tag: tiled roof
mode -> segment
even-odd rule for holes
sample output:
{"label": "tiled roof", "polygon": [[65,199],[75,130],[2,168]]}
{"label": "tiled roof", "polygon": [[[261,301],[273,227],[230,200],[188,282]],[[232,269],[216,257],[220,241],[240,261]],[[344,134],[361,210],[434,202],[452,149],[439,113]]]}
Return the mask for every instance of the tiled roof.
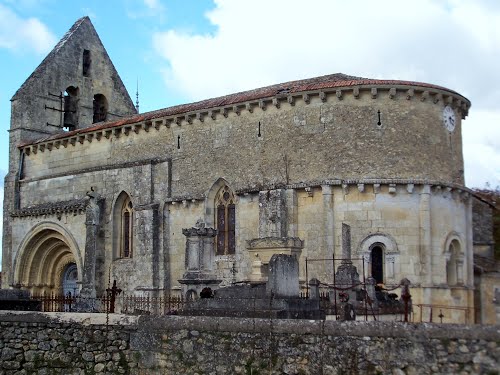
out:
{"label": "tiled roof", "polygon": [[35,141],[20,145],[19,147],[46,141],[69,137],[80,134],[117,127],[119,126],[157,119],[161,117],[179,115],[209,109],[235,105],[241,103],[269,98],[276,96],[312,91],[345,87],[364,86],[414,86],[447,91],[455,95],[461,95],[456,92],[440,86],[424,83],[408,81],[370,79],[346,75],[341,73],[337,73],[329,75],[277,84],[196,102],[174,106],[158,110],[130,116],[118,120],[96,124],[96,125],[72,131],[49,136]]}
{"label": "tiled roof", "polygon": [[37,205],[29,206],[22,209],[16,210],[12,212],[12,216],[20,217],[29,216],[37,216],[44,215],[81,212],[85,211],[89,199],[84,198],[82,199],[78,199],[66,201],[46,203]]}
{"label": "tiled roof", "polygon": [[481,273],[484,272],[500,272],[500,263],[494,259],[492,258],[487,257],[474,254],[473,259],[475,270]]}

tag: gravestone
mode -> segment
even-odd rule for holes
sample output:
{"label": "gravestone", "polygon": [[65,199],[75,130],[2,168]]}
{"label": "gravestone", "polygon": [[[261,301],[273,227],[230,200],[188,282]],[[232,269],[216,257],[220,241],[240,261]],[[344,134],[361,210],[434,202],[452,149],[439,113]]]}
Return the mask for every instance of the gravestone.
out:
{"label": "gravestone", "polygon": [[269,264],[269,276],[266,291],[267,295],[272,295],[277,298],[285,298],[290,297],[294,298],[298,297],[300,292],[299,287],[299,267],[297,258],[293,255],[281,254],[276,254],[271,257]]}

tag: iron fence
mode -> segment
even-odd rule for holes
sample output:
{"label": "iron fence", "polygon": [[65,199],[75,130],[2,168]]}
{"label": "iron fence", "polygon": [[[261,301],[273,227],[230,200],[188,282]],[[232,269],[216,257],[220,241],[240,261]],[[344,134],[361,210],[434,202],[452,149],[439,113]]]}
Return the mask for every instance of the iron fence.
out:
{"label": "iron fence", "polygon": [[[178,295],[169,295],[160,297],[123,295],[115,298],[115,313],[135,315],[145,314],[156,315],[176,315],[188,305],[190,301]],[[474,309],[468,307],[431,304],[413,304],[414,311],[409,313],[410,321],[415,323],[426,322],[444,323],[457,320],[452,318],[452,314],[462,314],[463,323],[469,322]],[[84,299],[78,296],[51,294],[45,295],[32,295],[31,299],[40,302],[42,312],[78,312],[78,306]],[[367,320],[387,320],[404,321],[404,312],[401,307],[372,309],[363,305],[356,309],[357,315]],[[336,306],[332,303],[330,292],[323,291],[319,293],[318,307],[331,319],[336,319],[337,311]],[[85,306],[92,306],[91,311],[105,313],[111,311],[111,296],[102,296],[94,299],[84,298]],[[308,299],[308,292],[301,292],[299,298]]]}
{"label": "iron fence", "polygon": [[182,296],[175,296],[155,297],[145,296],[141,297],[133,296],[125,296],[117,298],[117,304],[123,314],[141,314],[164,315],[174,315],[184,308],[187,302]]}
{"label": "iron fence", "polygon": [[[419,311],[419,317],[416,322],[414,317],[413,322],[445,323],[451,321],[455,322],[455,323],[463,318],[462,323],[468,323],[472,321],[471,317],[473,313],[476,309],[472,307],[462,306],[454,306],[434,304],[413,304]],[[459,315],[454,317],[453,315]]]}
{"label": "iron fence", "polygon": [[78,296],[51,294],[35,295],[37,294],[31,296],[31,300],[39,301],[41,304],[41,311],[46,312],[75,312],[79,303],[85,302],[86,305],[91,306],[92,311],[106,313],[110,308],[110,299],[108,296],[104,296],[96,298],[83,298],[77,295]]}
{"label": "iron fence", "polygon": [[41,311],[46,312],[77,312],[79,305],[84,304],[87,310],[98,313],[114,312],[126,314],[172,315],[183,309],[187,302],[182,296],[166,296],[162,297],[138,296],[118,296],[113,299],[108,295],[92,298],[84,298],[80,296],[63,295],[55,294],[46,294],[42,295],[32,295],[30,299],[41,303]]}

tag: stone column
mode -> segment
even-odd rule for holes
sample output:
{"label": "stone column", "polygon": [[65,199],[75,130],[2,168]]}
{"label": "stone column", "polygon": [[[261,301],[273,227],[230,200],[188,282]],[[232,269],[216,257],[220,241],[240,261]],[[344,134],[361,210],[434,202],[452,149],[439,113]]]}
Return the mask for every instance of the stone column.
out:
{"label": "stone column", "polygon": [[163,207],[162,224],[163,222],[162,231],[162,249],[163,253],[162,257],[163,269],[163,290],[166,297],[170,292],[171,285],[170,278],[170,216],[169,205],[165,204]]}
{"label": "stone column", "polygon": [[297,193],[295,189],[287,189],[285,193],[286,201],[287,222],[288,224],[287,231],[287,235],[291,237],[297,237],[298,229],[298,210]]}
{"label": "stone column", "polygon": [[396,255],[394,254],[386,254],[385,258],[386,272],[386,277],[390,279],[393,279],[395,276],[395,269]]}
{"label": "stone column", "polygon": [[462,258],[458,258],[456,261],[456,270],[457,280],[456,280],[458,285],[463,285],[464,283],[464,266],[464,259]]}
{"label": "stone column", "polygon": [[86,194],[89,198],[86,209],[86,238],[84,259],[84,263],[82,273],[82,288],[80,292],[80,298],[76,306],[77,311],[82,312],[91,312],[95,310],[96,287],[95,284],[97,245],[97,238],[100,227],[100,222],[102,199],[98,194],[92,191]]}
{"label": "stone column", "polygon": [[[324,239],[323,243],[324,249],[324,255],[321,257],[328,258],[334,258],[335,250],[335,239],[334,216],[334,198],[333,187],[329,185],[322,185],[323,211],[324,235]],[[332,268],[327,266],[325,272],[327,277],[331,280],[333,277],[333,272]]]}
{"label": "stone column", "polygon": [[[342,258],[341,265],[336,269],[335,280],[336,286],[343,288],[347,288],[352,287],[352,289],[344,290],[344,293],[348,294],[351,301],[355,301],[356,296],[355,289],[357,289],[360,282],[359,275],[356,267],[352,264],[351,255],[351,239],[350,226],[342,222]],[[341,300],[337,289],[337,302]]]}
{"label": "stone column", "polygon": [[97,238],[100,227],[101,197],[94,192],[87,193],[89,200],[86,209],[86,237],[84,263],[82,273],[82,288],[80,294],[81,297],[92,298],[96,298],[95,277],[97,245]]}

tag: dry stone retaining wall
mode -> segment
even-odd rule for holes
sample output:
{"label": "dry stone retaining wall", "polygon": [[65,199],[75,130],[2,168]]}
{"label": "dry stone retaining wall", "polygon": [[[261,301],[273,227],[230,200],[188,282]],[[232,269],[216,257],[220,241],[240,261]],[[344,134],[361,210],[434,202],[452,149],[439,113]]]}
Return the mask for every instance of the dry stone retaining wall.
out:
{"label": "dry stone retaining wall", "polygon": [[47,374],[274,374],[427,374],[435,373],[498,374],[500,366],[500,326],[471,326],[374,322],[350,322],[216,318],[167,316],[163,317],[127,317],[114,315],[107,325],[105,315],[48,314],[36,313],[23,314],[5,313],[0,316],[0,375]]}

